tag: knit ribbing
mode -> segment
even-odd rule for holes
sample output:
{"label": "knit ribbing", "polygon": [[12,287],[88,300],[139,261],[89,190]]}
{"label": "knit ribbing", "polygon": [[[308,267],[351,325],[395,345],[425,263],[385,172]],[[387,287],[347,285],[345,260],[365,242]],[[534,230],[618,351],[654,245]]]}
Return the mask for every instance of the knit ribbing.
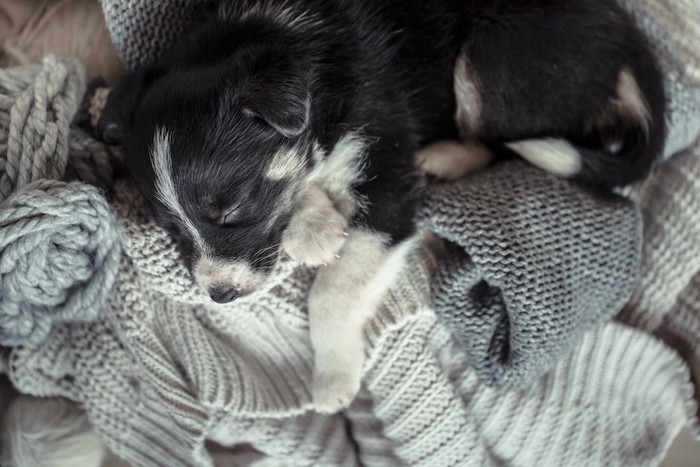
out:
{"label": "knit ribbing", "polygon": [[700,372],[700,272],[698,272],[678,298],[673,310],[665,315],[663,320],[656,329],[655,335],[676,351],[688,364],[695,387],[695,404],[694,408],[696,416],[688,421],[696,436],[700,437],[700,404],[699,400]]}
{"label": "knit ribbing", "polygon": [[[501,393],[480,384],[476,376],[445,330],[427,323],[416,322],[395,338],[402,340],[389,347],[368,375],[368,387],[376,399],[375,412],[384,425],[383,433],[394,442],[394,448],[404,465],[533,465],[581,465],[654,465],[659,460],[681,423],[693,415],[692,390],[684,364],[672,351],[640,332],[611,324],[587,335],[551,373],[529,388],[519,392]],[[425,372],[438,364],[441,371]],[[391,349],[401,348],[401,356]],[[409,360],[409,366],[397,364]],[[422,417],[408,416],[420,412]]]}
{"label": "knit ribbing", "polygon": [[700,269],[700,184],[700,144],[673,159],[671,164],[664,164],[653,178],[637,190],[635,195],[645,207],[644,259],[638,288],[629,305],[620,318],[627,323],[653,332],[675,304],[678,296]]}

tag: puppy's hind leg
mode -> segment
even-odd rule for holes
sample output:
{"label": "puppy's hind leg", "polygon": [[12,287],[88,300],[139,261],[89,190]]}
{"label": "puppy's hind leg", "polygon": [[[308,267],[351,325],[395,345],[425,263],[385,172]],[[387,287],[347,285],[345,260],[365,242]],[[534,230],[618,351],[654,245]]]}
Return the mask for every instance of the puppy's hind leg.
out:
{"label": "puppy's hind leg", "polygon": [[359,390],[365,356],[365,349],[363,327],[375,313],[383,296],[395,281],[405,261],[406,256],[417,243],[415,237],[387,249],[384,235],[368,231],[352,230],[343,248],[340,258],[328,266],[319,269],[309,297],[309,313],[311,338],[314,351],[314,361],[313,398],[317,411],[324,413],[333,413],[348,406]]}
{"label": "puppy's hind leg", "polygon": [[475,141],[462,142],[458,141],[440,141],[420,150],[415,154],[415,163],[418,169],[423,175],[432,176],[440,180],[451,181],[461,178],[467,174],[485,168],[492,161],[493,155],[487,147]]}

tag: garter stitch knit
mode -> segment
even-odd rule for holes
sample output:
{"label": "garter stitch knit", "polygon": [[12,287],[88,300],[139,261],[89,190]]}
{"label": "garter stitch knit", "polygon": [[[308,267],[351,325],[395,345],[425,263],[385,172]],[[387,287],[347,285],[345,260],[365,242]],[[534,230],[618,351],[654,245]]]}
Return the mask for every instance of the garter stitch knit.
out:
{"label": "garter stitch knit", "polygon": [[[216,449],[217,462],[244,465],[252,458],[271,466],[358,465],[484,466],[493,465],[545,466],[656,466],[681,424],[695,421],[696,406],[685,357],[700,349],[697,338],[679,333],[686,323],[699,323],[700,310],[691,306],[670,306],[655,334],[663,331],[693,351],[677,353],[646,331],[618,323],[598,324],[574,341],[552,369],[531,385],[505,394],[483,384],[467,353],[436,317],[432,306],[430,283],[442,271],[425,248],[416,252],[384,301],[378,315],[366,329],[368,355],[361,394],[345,414],[327,417],[312,412],[310,389],[312,356],[305,305],[313,270],[284,263],[270,287],[235,304],[215,305],[198,292],[169,237],[153,224],[140,196],[128,180],[116,179],[113,203],[126,238],[117,283],[104,314],[95,322],[56,325],[48,338],[35,347],[15,347],[10,355],[9,376],[20,391],[39,396],[64,396],[79,403],[112,450],[135,466],[212,466],[212,458],[204,445],[207,440],[235,450]],[[131,26],[130,35],[159,34],[173,17],[145,14],[165,3],[176,6],[187,2],[103,0],[110,29]],[[658,4],[682,19],[699,17],[700,5],[690,0],[638,0],[631,8],[656,11]],[[644,248],[662,248],[678,268],[660,269],[655,283],[666,284],[663,274],[681,269],[684,243],[661,237]],[[679,214],[696,207],[685,203],[697,196],[697,185],[688,183],[684,196],[673,200]],[[670,159],[661,170],[680,164],[681,171],[694,167],[694,150]],[[670,168],[664,186],[672,199],[676,181]],[[694,86],[685,71],[678,69],[679,84],[689,89]],[[128,5],[119,18],[111,19],[110,4]],[[653,299],[639,316],[650,317],[658,310]],[[645,204],[646,216],[659,216],[654,203]],[[674,142],[680,148],[692,145],[692,139]],[[665,28],[652,29],[652,37],[664,35]],[[189,18],[188,6],[177,22]]]}

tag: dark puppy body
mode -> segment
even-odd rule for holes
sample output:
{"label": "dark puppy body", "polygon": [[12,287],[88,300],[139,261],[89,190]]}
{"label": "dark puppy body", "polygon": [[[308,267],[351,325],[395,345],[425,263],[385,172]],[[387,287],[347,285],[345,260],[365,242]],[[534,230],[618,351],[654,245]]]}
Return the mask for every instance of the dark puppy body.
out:
{"label": "dark puppy body", "polygon": [[[436,141],[458,138],[495,148],[507,142],[508,148],[543,168],[606,190],[638,180],[649,171],[664,139],[664,100],[661,79],[643,37],[612,0],[467,1],[449,0],[250,0],[220,2],[218,14],[183,37],[164,58],[130,75],[112,92],[99,128],[105,140],[122,143],[132,175],[154,209],[157,220],[174,234],[199,285],[217,302],[227,302],[260,288],[281,248],[296,260],[314,265],[331,264],[319,270],[309,298],[311,337],[315,352],[314,399],[319,410],[334,411],[346,405],[358,390],[363,359],[362,328],[402,265],[414,232],[413,216],[422,183],[413,156]],[[450,178],[466,169],[442,163],[475,157],[467,144],[455,143],[450,151],[423,152],[422,170]]]}
{"label": "dark puppy body", "polygon": [[[280,146],[296,143],[311,168],[314,143],[328,153],[345,134],[355,131],[363,137],[366,165],[356,192],[368,202],[356,212],[352,223],[366,225],[399,240],[412,233],[412,216],[418,180],[413,167],[413,153],[429,143],[456,135],[453,78],[455,62],[462,51],[467,59],[460,62],[478,94],[458,97],[468,116],[459,120],[462,136],[497,144],[531,138],[562,137],[576,145],[584,165],[573,176],[604,187],[627,184],[646,175],[662,145],[664,101],[660,78],[645,42],[630,20],[609,0],[458,1],[450,0],[329,1],[325,0],[224,2],[217,16],[183,38],[165,58],[127,78],[114,92],[101,125],[107,136],[128,135],[122,142],[135,179],[151,201],[157,205],[152,162],[148,155],[153,146],[156,127],[168,132],[174,182],[182,209],[219,257],[251,259],[262,249],[279,242],[296,200],[285,202],[289,207],[272,228],[255,229],[288,192],[289,179],[264,180],[261,175]],[[629,70],[650,115],[644,122],[625,117],[618,91],[622,70]],[[157,211],[165,225],[177,230],[186,258],[200,253],[181,221],[167,209]],[[222,216],[243,199],[246,206],[227,224]],[[610,139],[623,146],[615,155],[604,149]],[[269,259],[253,266],[269,266]]]}
{"label": "dark puppy body", "polygon": [[527,0],[493,1],[473,1],[474,8],[464,47],[465,63],[477,84],[481,105],[476,128],[468,128],[479,138],[489,143],[511,142],[535,138],[564,138],[575,146],[581,157],[581,165],[576,172],[566,175],[603,189],[629,184],[643,178],[649,171],[663,147],[665,134],[665,97],[662,79],[643,35],[613,0]]}
{"label": "dark puppy body", "polygon": [[[396,0],[381,2],[307,0],[300,2],[265,2],[259,13],[247,13],[261,2],[231,2],[218,16],[188,35],[162,60],[128,77],[114,90],[101,125],[106,136],[119,138],[137,183],[154,205],[158,205],[151,152],[157,127],[169,132],[173,175],[182,207],[198,229],[225,229],[226,233],[213,249],[230,258],[227,246],[240,250],[246,244],[246,253],[233,256],[251,258],[257,251],[279,241],[279,236],[289,218],[283,215],[273,231],[241,228],[239,237],[219,220],[222,212],[248,198],[250,210],[264,215],[272,211],[289,180],[267,181],[262,175],[280,146],[296,144],[312,169],[314,143],[327,153],[348,132],[360,133],[367,153],[364,182],[354,188],[371,201],[353,222],[367,224],[400,240],[412,232],[412,215],[418,178],[412,161],[415,150],[434,140],[456,136],[452,83],[453,65],[459,46],[457,5],[461,2]],[[155,210],[167,228],[176,229],[181,222],[167,210]],[[185,229],[179,229],[184,251],[196,255],[196,248]],[[287,18],[302,17],[291,27]]]}

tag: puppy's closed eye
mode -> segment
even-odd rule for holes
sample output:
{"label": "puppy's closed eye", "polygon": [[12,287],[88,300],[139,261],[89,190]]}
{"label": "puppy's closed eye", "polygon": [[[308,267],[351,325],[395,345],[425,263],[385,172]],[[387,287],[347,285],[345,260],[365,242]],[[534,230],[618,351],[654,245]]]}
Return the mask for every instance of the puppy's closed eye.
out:
{"label": "puppy's closed eye", "polygon": [[243,211],[242,207],[239,205],[235,205],[228,209],[223,212],[219,219],[219,224],[222,226],[233,226],[239,223],[239,221],[242,217]]}
{"label": "puppy's closed eye", "polygon": [[255,212],[243,205],[237,204],[223,211],[217,222],[220,226],[229,228],[250,226],[262,221],[263,218],[261,214]]}

